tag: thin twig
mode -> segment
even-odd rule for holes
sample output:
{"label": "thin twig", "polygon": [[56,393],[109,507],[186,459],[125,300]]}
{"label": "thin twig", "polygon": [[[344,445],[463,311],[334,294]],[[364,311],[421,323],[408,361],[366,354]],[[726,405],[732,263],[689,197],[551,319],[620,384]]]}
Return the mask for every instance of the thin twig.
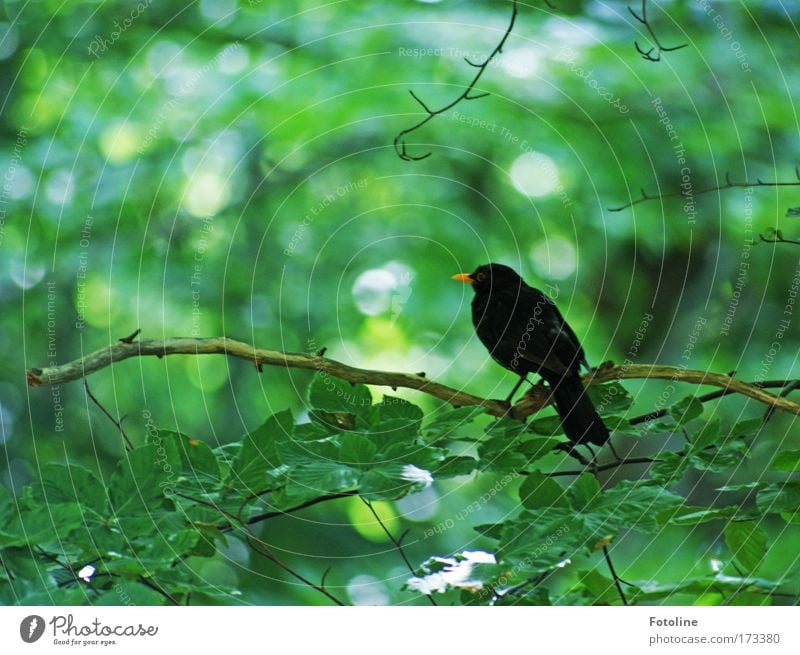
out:
{"label": "thin twig", "polygon": [[281,510],[275,510],[263,513],[247,519],[247,523],[251,525],[269,519],[274,518],[278,516],[289,515],[295,512],[315,505],[324,502],[353,496],[358,494],[358,490],[354,491],[333,493],[309,500],[287,509]]}
{"label": "thin twig", "polygon": [[[27,381],[30,386],[52,385],[81,379],[90,374],[128,358],[146,356],[223,354],[263,365],[312,370],[351,382],[396,388],[400,387],[418,390],[455,406],[482,406],[488,414],[500,417],[510,416],[520,421],[549,405],[551,401],[549,390],[543,386],[534,387],[511,407],[503,401],[483,398],[430,380],[417,374],[359,369],[325,357],[256,348],[249,344],[223,337],[207,338],[174,338],[159,340],[143,340],[128,344],[117,342],[72,362],[57,366],[27,369]],[[657,379],[719,387],[731,393],[738,393],[782,411],[800,415],[800,404],[767,392],[759,385],[745,383],[728,374],[671,366],[653,364],[615,365],[608,363],[583,376],[583,385],[588,386],[625,379]]]}
{"label": "thin twig", "polygon": [[[568,476],[578,476],[590,470],[595,473],[613,469],[623,465],[655,463],[660,460],[648,457],[634,457],[632,458],[625,458],[614,461],[591,468],[587,467],[586,469],[580,470],[554,471],[547,474],[549,477]],[[526,471],[520,471],[521,474],[528,475]]]}
{"label": "thin twig", "polygon": [[142,584],[155,591],[161,595],[173,604],[180,607],[180,603],[171,595],[165,590],[158,585],[153,582],[152,578],[149,580],[143,576],[139,576],[138,581]]}
{"label": "thin twig", "polygon": [[122,427],[121,421],[117,421],[99,401],[92,393],[88,384],[88,380],[84,377],[83,382],[87,395],[92,401],[115,426],[123,438],[125,443],[126,450],[130,452],[134,448],[132,443]]}
{"label": "thin twig", "polygon": [[767,233],[767,237],[759,232],[759,238],[761,242],[768,243],[783,243],[795,245],[800,245],[800,240],[785,239],[781,230],[774,228],[770,228]]}
{"label": "thin twig", "polygon": [[228,525],[220,530],[227,531],[233,528],[239,528],[244,534],[245,539],[257,553],[265,557],[304,584],[323,594],[333,602],[341,606],[346,605],[321,585],[318,585],[307,578],[276,556],[265,542],[261,540],[248,523],[239,516],[235,515],[212,502],[190,496],[190,495],[178,492],[173,492],[178,496],[185,499],[213,509],[217,511],[228,519]]}
{"label": "thin twig", "polygon": [[800,166],[795,168],[795,173],[799,181],[785,182],[774,182],[764,181],[759,178],[754,182],[745,180],[740,182],[732,181],[729,172],[725,173],[725,183],[711,187],[698,190],[684,190],[652,195],[647,193],[644,188],[640,189],[641,197],[617,207],[609,208],[608,211],[614,212],[618,212],[644,202],[654,200],[659,200],[676,197],[684,197],[691,198],[695,196],[728,189],[735,188],[770,187],[800,186]]}
{"label": "thin twig", "polygon": [[323,584],[319,585],[310,580],[284,562],[271,551],[267,544],[262,541],[255,533],[250,526],[243,524],[246,532],[245,538],[254,550],[274,563],[288,573],[304,584],[314,589],[325,596],[334,603],[340,606],[346,605],[324,587],[324,576],[323,579]]}
{"label": "thin twig", "polygon": [[655,45],[646,51],[639,45],[638,41],[633,41],[637,52],[646,60],[656,62],[660,61],[662,52],[672,52],[687,47],[688,44],[683,44],[671,47],[667,47],[662,44],[659,39],[647,16],[647,0],[642,0],[641,7],[641,14],[637,14],[629,5],[628,10],[635,19],[644,26],[649,34],[652,41]]}
{"label": "thin twig", "polygon": [[603,553],[614,581],[616,587],[623,604],[623,605],[627,606],[628,602],[625,596],[624,592],[620,583],[620,579],[617,574],[613,565],[607,546],[603,546]]}
{"label": "thin twig", "polygon": [[137,328],[136,330],[129,335],[125,337],[120,338],[119,341],[123,343],[131,344],[141,332],[141,328]]}
{"label": "thin twig", "polygon": [[[361,497],[362,502],[367,506],[374,517],[379,524],[383,531],[395,547],[412,575],[413,576],[418,575],[405,553],[402,545],[402,541],[406,533],[402,534],[399,539],[395,538],[381,519],[370,501]],[[428,599],[432,605],[437,606],[438,604],[431,594],[424,594]]]}
{"label": "thin twig", "polygon": [[420,105],[427,115],[416,124],[398,133],[393,142],[396,153],[402,159],[406,161],[419,161],[430,156],[431,152],[416,156],[408,153],[407,149],[406,136],[422,127],[437,116],[450,110],[462,101],[474,100],[490,95],[486,92],[478,93],[473,93],[474,88],[493,59],[502,52],[504,46],[513,29],[518,11],[518,0],[512,0],[512,11],[508,26],[502,38],[495,48],[482,63],[472,62],[468,57],[464,58],[467,64],[478,69],[472,80],[463,92],[451,102],[439,109],[431,110],[424,101],[411,90],[409,92],[412,97]]}

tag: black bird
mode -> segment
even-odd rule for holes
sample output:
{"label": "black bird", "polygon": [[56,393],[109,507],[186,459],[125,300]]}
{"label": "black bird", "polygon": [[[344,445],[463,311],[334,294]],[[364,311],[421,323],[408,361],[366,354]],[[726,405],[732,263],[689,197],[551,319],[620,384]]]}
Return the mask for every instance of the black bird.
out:
{"label": "black bird", "polygon": [[593,443],[601,446],[609,440],[609,432],[584,389],[580,376],[581,365],[588,367],[583,348],[578,339],[557,308],[553,300],[541,291],[527,285],[513,269],[501,264],[492,263],[479,266],[473,273],[454,275],[453,279],[471,284],[475,292],[472,304],[472,319],[478,336],[497,363],[522,377],[508,398],[509,402],[529,373],[538,373],[551,387],[556,407],[566,436],[575,444]]}

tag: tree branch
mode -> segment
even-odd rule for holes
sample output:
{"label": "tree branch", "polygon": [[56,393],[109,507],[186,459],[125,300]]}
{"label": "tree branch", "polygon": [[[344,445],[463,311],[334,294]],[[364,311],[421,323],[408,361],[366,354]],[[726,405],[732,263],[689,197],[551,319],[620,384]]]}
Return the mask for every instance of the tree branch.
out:
{"label": "tree branch", "polygon": [[[224,337],[196,338],[179,338],[158,340],[149,339],[128,343],[119,341],[67,364],[41,368],[32,368],[27,371],[27,383],[32,386],[54,385],[81,379],[92,373],[129,358],[147,356],[222,354],[252,362],[259,371],[263,365],[313,370],[354,383],[418,390],[455,406],[483,406],[490,415],[501,417],[506,416],[521,420],[539,411],[550,403],[550,395],[547,387],[540,385],[534,386],[512,407],[503,401],[483,398],[427,379],[424,374],[378,371],[353,367],[323,356],[256,348],[249,344]],[[584,376],[583,381],[586,386],[624,379],[660,379],[693,384],[719,387],[729,393],[741,394],[778,410],[800,415],[800,404],[767,392],[759,384],[748,384],[729,375],[673,366],[646,364],[617,366],[607,363]]]}
{"label": "tree branch", "polygon": [[683,44],[671,47],[667,47],[662,44],[659,39],[647,16],[647,0],[642,0],[640,14],[635,13],[630,6],[628,10],[635,20],[642,24],[646,29],[652,41],[655,45],[646,51],[639,45],[638,41],[634,41],[635,48],[642,58],[649,61],[656,62],[660,61],[662,52],[672,52],[686,47],[689,44]]}
{"label": "tree branch", "polygon": [[[800,380],[766,380],[768,381],[759,382],[752,385],[763,389],[770,388],[778,388],[782,389],[779,395],[783,397],[800,386]],[[656,420],[669,414],[669,407],[633,417],[628,421],[631,425],[635,425]],[[702,404],[738,392],[730,388],[724,388],[696,397]],[[770,408],[766,411],[775,411]]]}
{"label": "tree branch", "polygon": [[130,451],[134,448],[122,425],[123,416],[117,421],[104,406],[99,401],[93,394],[89,388],[88,381],[84,378],[83,382],[87,395],[92,401],[114,425],[120,433],[123,439],[126,450]]}
{"label": "tree branch", "polygon": [[508,26],[503,36],[498,44],[482,63],[476,63],[465,57],[466,63],[477,69],[475,76],[463,92],[451,102],[437,110],[431,110],[424,101],[419,98],[413,91],[409,91],[411,95],[420,105],[427,115],[416,124],[398,133],[393,142],[396,153],[402,159],[406,161],[418,161],[431,156],[430,152],[417,156],[408,154],[405,137],[423,126],[437,116],[450,110],[462,101],[479,99],[490,94],[486,93],[473,93],[474,88],[493,59],[502,52],[504,46],[513,29],[518,11],[518,0],[512,0],[512,11]]}
{"label": "tree branch", "polygon": [[[363,497],[361,497],[362,502],[366,505],[379,524],[383,531],[395,547],[412,576],[418,575],[405,553],[402,543],[407,531],[402,534],[399,538],[395,538],[391,532],[383,522],[370,501]],[[439,605],[431,594],[424,594],[433,606]]]}
{"label": "tree branch", "polygon": [[780,229],[774,228],[769,228],[766,237],[763,233],[758,235],[760,240],[765,243],[785,243],[795,245],[800,245],[800,240],[786,239]]}
{"label": "tree branch", "polygon": [[614,212],[618,212],[644,202],[654,200],[659,200],[676,197],[692,197],[713,192],[734,188],[771,187],[794,186],[800,186],[800,166],[795,168],[795,174],[798,180],[789,182],[776,182],[764,181],[757,177],[756,182],[746,181],[738,182],[732,181],[729,172],[725,173],[725,183],[704,189],[696,190],[668,192],[669,193],[651,195],[646,192],[644,188],[640,189],[641,197],[637,199],[617,207],[608,208],[608,211]]}

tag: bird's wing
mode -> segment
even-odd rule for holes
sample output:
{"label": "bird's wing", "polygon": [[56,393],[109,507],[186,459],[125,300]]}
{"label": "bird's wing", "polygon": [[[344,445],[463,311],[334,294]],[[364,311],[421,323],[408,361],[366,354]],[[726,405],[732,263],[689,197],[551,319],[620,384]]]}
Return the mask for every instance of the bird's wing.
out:
{"label": "bird's wing", "polygon": [[557,341],[564,355],[568,355],[570,360],[583,365],[588,368],[584,350],[578,338],[572,329],[557,309],[556,311],[561,322],[561,330]]}
{"label": "bird's wing", "polygon": [[532,306],[536,308],[536,317],[540,322],[536,323],[534,331],[540,333],[533,335],[532,343],[523,354],[523,358],[551,372],[561,376],[576,374],[585,358],[583,349],[575,334],[566,322],[553,301],[541,292],[530,287],[524,291],[521,305],[529,308]]}

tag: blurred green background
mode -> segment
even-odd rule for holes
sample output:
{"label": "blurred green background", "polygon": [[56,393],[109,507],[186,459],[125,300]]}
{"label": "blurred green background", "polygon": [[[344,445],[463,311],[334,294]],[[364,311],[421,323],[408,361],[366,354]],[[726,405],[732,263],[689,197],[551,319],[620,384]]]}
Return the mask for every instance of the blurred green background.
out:
{"label": "blurred green background", "polygon": [[[665,46],[688,44],[655,63],[640,58],[632,42],[650,43],[622,2],[522,3],[516,29],[477,87],[491,96],[459,104],[407,138],[411,154],[433,153],[421,162],[402,162],[391,147],[394,135],[423,117],[409,88],[434,109],[456,97],[475,71],[462,58],[482,59],[493,49],[508,24],[509,2],[315,1],[75,2],[4,1],[0,13],[0,221],[0,403],[1,483],[16,491],[37,478],[42,463],[69,460],[106,474],[122,451],[118,433],[75,382],[56,388],[26,388],[25,368],[67,362],[141,328],[143,337],[227,335],[270,348],[316,352],[359,367],[417,372],[479,395],[504,398],[515,378],[492,362],[474,335],[469,315],[470,291],[449,278],[488,261],[504,262],[553,295],[584,343],[590,363],[624,360],[647,322],[635,360],[729,372],[747,380],[797,377],[797,316],[785,313],[800,255],[797,245],[758,243],[758,234],[779,226],[788,239],[800,236],[786,209],[800,204],[800,187],[735,189],[608,211],[638,197],[641,186],[650,193],[679,191],[686,180],[695,191],[733,180],[795,180],[800,120],[792,92],[799,87],[797,11],[777,2],[651,3],[651,21]],[[218,445],[238,438],[273,412],[288,407],[301,417],[310,372],[265,369],[217,356],[132,359],[90,377],[91,388],[138,443],[144,440],[146,410],[156,424]],[[261,535],[301,571],[318,576],[331,565],[329,584],[361,604],[410,602],[400,587],[408,574],[383,533],[358,499],[344,499],[269,522]],[[495,483],[491,476],[438,483],[419,495],[379,507],[397,533],[408,528],[410,561],[486,545],[470,527],[499,519],[516,508],[515,484],[442,535],[423,538],[426,530],[457,515]],[[706,524],[645,539],[632,533],[618,546],[620,575],[634,579],[675,579],[708,571],[720,545],[717,526]],[[320,603],[313,591],[295,584],[232,538],[225,555],[205,563],[199,575],[243,590],[231,603]],[[690,473],[681,489],[693,504],[713,504],[719,485],[758,478],[777,447],[800,447],[794,417],[778,414],[734,475]],[[695,387],[629,380],[637,414],[695,391]],[[777,525],[763,575],[781,578],[800,547],[799,532]],[[737,397],[707,406],[730,421],[760,414],[764,407]],[[622,449],[642,453],[676,445],[619,437]],[[417,393],[398,392],[432,412],[440,403]],[[774,357],[769,354],[782,319],[791,319]],[[605,478],[639,477],[642,467],[626,467]]]}

